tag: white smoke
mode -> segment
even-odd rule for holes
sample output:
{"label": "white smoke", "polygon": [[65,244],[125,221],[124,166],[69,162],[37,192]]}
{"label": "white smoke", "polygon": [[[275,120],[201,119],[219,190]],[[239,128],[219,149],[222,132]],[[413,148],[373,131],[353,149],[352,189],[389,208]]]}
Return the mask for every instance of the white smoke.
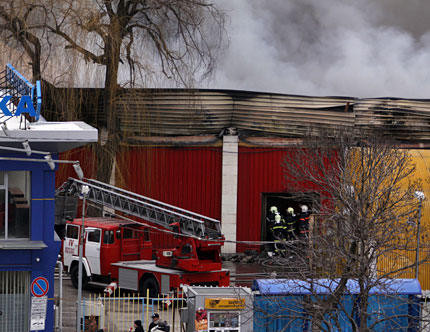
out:
{"label": "white smoke", "polygon": [[220,60],[216,79],[209,84],[209,88],[238,89],[308,95],[345,95],[361,97],[380,97],[385,96],[415,98],[430,98],[430,1],[426,0],[246,0],[216,0],[217,4],[229,13],[230,19],[227,28],[230,38],[230,48]]}

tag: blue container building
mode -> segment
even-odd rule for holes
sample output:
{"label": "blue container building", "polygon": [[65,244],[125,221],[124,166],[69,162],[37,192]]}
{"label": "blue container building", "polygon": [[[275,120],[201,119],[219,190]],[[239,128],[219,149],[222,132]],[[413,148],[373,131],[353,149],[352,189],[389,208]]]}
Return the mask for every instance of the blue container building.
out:
{"label": "blue container building", "polygon": [[[312,331],[312,314],[306,311],[304,304],[323,298],[332,292],[338,284],[338,280],[320,279],[312,282],[300,280],[280,279],[263,279],[254,281],[253,288],[256,293],[254,299],[254,332],[297,331]],[[415,332],[420,330],[420,303],[422,291],[418,280],[414,279],[381,280],[383,286],[371,288],[368,307],[369,318],[367,323],[369,327],[373,325],[372,331],[389,332],[402,331]],[[358,303],[359,286],[356,280],[349,280],[347,284],[347,290],[335,307],[330,310],[330,316],[325,316],[325,330],[330,331],[348,332],[353,331],[351,319],[357,327],[367,322],[360,322],[358,315],[354,314],[358,311],[353,309]],[[338,322],[337,327],[334,323],[335,318]]]}

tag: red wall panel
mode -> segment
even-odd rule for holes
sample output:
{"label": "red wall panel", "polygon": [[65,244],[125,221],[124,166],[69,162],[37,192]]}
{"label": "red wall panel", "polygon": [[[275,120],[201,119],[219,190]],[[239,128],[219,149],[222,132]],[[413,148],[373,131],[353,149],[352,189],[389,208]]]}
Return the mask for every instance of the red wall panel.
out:
{"label": "red wall panel", "polygon": [[[84,174],[84,177],[89,178],[93,178],[95,174],[95,156],[93,151],[89,146],[86,146],[78,148],[65,152],[59,154],[59,159],[66,160],[79,161]],[[56,174],[56,187],[57,187],[67,180],[70,177],[78,178],[72,165],[73,164],[59,164],[59,168]]]}
{"label": "red wall panel", "polygon": [[[222,149],[218,147],[150,147],[146,148],[125,148],[117,157],[118,166],[116,170],[116,175],[118,186],[130,191],[173,205],[217,219],[221,219],[221,183]],[[60,159],[79,160],[83,169],[85,177],[94,178],[94,163],[95,157],[91,149],[86,146],[60,155]],[[77,177],[71,165],[60,165],[60,169],[57,173],[56,183],[57,187],[69,177]],[[155,247],[168,247],[171,242],[170,236],[157,233],[152,235],[153,242]]]}
{"label": "red wall panel", "polygon": [[[262,193],[279,192],[284,192],[286,187],[281,164],[286,152],[285,148],[283,149],[243,147],[239,146],[238,185],[237,218],[237,239],[240,241],[261,241],[261,235]],[[248,245],[238,245],[236,250],[241,251],[251,247]],[[257,245],[255,249],[261,249]]]}
{"label": "red wall panel", "polygon": [[[124,182],[123,187],[133,192],[219,220],[221,216],[221,169],[222,151],[219,147],[150,147],[148,148],[129,148],[122,155],[119,164]],[[158,239],[159,245],[164,246],[169,243],[169,236],[162,235]]]}
{"label": "red wall panel", "polygon": [[[293,161],[306,167],[306,160],[301,161],[296,158],[304,158],[303,151],[298,152],[296,148],[243,147],[239,146],[238,185],[237,218],[237,239],[240,241],[258,241],[262,240],[261,233],[263,194],[268,193],[294,192],[301,191],[319,193],[321,202],[325,205],[328,205],[327,197],[328,193],[324,192],[322,188],[311,182],[303,182],[298,179],[297,180],[288,174],[288,167],[283,165],[285,157],[288,155],[287,160]],[[243,251],[247,249],[262,249],[260,246],[238,245],[236,250]],[[327,159],[327,163],[332,162]]]}
{"label": "red wall panel", "polygon": [[[118,166],[116,170],[116,175],[118,186],[145,196],[217,219],[221,218],[222,158],[222,147],[137,147],[135,148],[125,148],[117,157]],[[294,153],[294,149],[261,147],[247,147],[239,146],[238,171],[237,226],[237,239],[245,241],[261,241],[262,193],[287,192],[289,186],[284,177],[284,171],[282,165],[283,159],[286,153]],[[92,151],[88,148],[80,148],[65,154],[61,154],[61,159],[80,160],[86,177],[93,178],[94,170],[94,157]],[[57,173],[57,186],[70,176],[76,177],[71,165],[59,166],[62,171]],[[169,236],[155,233],[152,237],[157,247],[167,247],[171,242]],[[251,247],[248,245],[237,245],[238,252]]]}

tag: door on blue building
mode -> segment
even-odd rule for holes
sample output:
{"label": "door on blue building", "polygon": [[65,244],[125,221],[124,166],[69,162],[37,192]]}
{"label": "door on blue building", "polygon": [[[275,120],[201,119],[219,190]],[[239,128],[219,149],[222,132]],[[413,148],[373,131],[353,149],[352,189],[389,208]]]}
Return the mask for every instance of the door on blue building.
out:
{"label": "door on blue building", "polygon": [[87,240],[85,246],[85,255],[87,259],[90,266],[91,273],[94,274],[100,275],[100,257],[101,235],[101,229],[88,227],[85,230],[87,234]]}

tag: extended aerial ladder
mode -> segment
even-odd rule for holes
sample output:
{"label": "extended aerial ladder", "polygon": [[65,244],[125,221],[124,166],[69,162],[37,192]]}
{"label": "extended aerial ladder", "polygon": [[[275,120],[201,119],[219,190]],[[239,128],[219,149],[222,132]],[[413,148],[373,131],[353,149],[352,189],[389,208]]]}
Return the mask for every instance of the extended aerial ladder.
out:
{"label": "extended aerial ladder", "polygon": [[[77,180],[79,179],[70,178],[56,190],[56,200],[63,201],[67,198],[77,199],[81,192],[81,188],[85,185],[89,187],[89,192],[86,197],[87,200],[98,205],[119,211],[127,215],[137,217],[171,230],[173,229],[172,224],[179,223],[181,233],[183,234],[201,239],[222,240],[223,237],[221,233],[220,222],[217,220],[143,196],[93,179]],[[76,204],[57,204],[56,209],[56,217],[63,220],[56,220],[57,224],[64,224],[66,219],[76,215]]]}
{"label": "extended aerial ladder", "polygon": [[[86,195],[87,200],[99,206],[114,209],[117,216],[119,211],[124,216],[132,216],[142,219],[146,225],[157,225],[158,229],[162,228],[172,232],[175,240],[171,242],[171,247],[162,249],[154,249],[155,261],[157,266],[178,269],[186,271],[210,271],[214,269],[221,269],[221,262],[220,253],[224,238],[221,232],[220,221],[183,209],[92,179],[78,180],[70,177],[66,182],[56,190],[56,225],[66,224],[66,220],[73,220],[76,216],[78,198],[83,186],[88,186],[89,191]],[[134,222],[143,224],[127,217],[127,223]]]}
{"label": "extended aerial ladder", "polygon": [[[158,296],[160,289],[177,289],[182,284],[201,284],[227,286],[229,282],[229,271],[222,268],[220,253],[224,240],[218,220],[214,219],[113,186],[91,179],[81,180],[70,178],[56,190],[56,225],[61,227],[67,223],[67,227],[73,229],[82,225],[81,219],[76,219],[78,200],[84,186],[88,186],[86,200],[100,207],[115,210],[109,213],[114,219],[88,217],[87,222],[91,224],[88,230],[89,235],[96,227],[104,232],[112,232],[112,226],[128,229],[133,222],[139,225],[137,229],[146,233],[148,227],[171,231],[172,241],[164,241],[155,246],[153,241],[159,241],[159,236],[152,239],[141,236],[136,237],[143,242],[135,250],[135,238],[125,238],[123,231],[115,239],[101,242],[99,237],[97,248],[94,252],[94,245],[89,243],[88,237],[83,239],[84,253],[83,264],[85,268],[86,281],[107,283],[126,289],[138,290],[144,294],[149,290],[152,297]],[[71,276],[72,283],[78,284],[77,268],[78,264],[77,251],[77,237],[65,236],[63,256]],[[135,258],[136,253],[140,258],[129,259],[130,255]],[[121,217],[127,217],[122,224]],[[149,248],[149,259],[146,254]],[[130,217],[141,219],[137,221]],[[132,242],[134,246],[127,246]],[[133,279],[133,286],[129,283]]]}

